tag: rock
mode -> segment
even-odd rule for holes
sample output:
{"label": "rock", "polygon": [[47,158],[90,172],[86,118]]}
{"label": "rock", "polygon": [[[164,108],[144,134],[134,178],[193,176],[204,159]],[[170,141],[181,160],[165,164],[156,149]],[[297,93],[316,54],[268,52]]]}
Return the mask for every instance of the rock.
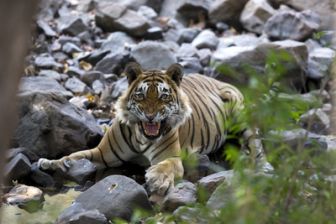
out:
{"label": "rock", "polygon": [[93,70],[95,71],[89,71],[83,74],[83,77],[82,75],[81,80],[89,86],[91,86],[94,81],[99,80],[104,78],[104,74],[101,72],[97,71]]}
{"label": "rock", "polygon": [[57,36],[57,33],[50,27],[48,23],[43,20],[39,19],[38,21],[37,19],[37,24],[40,29],[44,31],[42,32],[44,32],[46,36],[50,37],[54,37]]}
{"label": "rock", "polygon": [[75,94],[82,94],[88,92],[88,86],[83,82],[79,79],[75,77],[71,77],[66,81],[64,85],[65,87],[66,88]]}
{"label": "rock", "polygon": [[58,21],[58,28],[60,32],[66,34],[74,36],[76,36],[81,33],[89,29],[88,27],[82,18],[76,15],[67,15],[65,16],[61,16]]}
{"label": "rock", "polygon": [[214,0],[216,1],[212,1],[210,6],[209,13],[209,17],[211,22],[215,24],[215,23],[220,22],[226,22],[233,23],[231,22],[238,19],[240,15],[240,14],[248,0]]}
{"label": "rock", "polygon": [[185,205],[191,204],[196,202],[196,188],[194,184],[190,182],[186,181],[179,183],[175,186],[173,190],[168,193],[165,197],[163,201],[162,208],[167,211],[173,211],[180,206]]}
{"label": "rock", "polygon": [[310,52],[309,57],[313,60],[329,68],[335,56],[335,51],[329,48],[317,48]]}
{"label": "rock", "polygon": [[92,88],[95,94],[101,94],[104,89],[104,83],[103,85],[102,81],[98,80],[95,80],[92,84]]}
{"label": "rock", "polygon": [[111,99],[116,99],[120,96],[121,96],[123,92],[127,90],[128,86],[128,81],[126,77],[124,77],[120,79],[112,84],[112,91],[110,95],[113,98]]}
{"label": "rock", "polygon": [[140,16],[141,15],[149,20],[152,20],[159,16],[158,15],[153,9],[153,8],[143,5],[141,6],[140,6],[137,12]]}
{"label": "rock", "polygon": [[78,46],[80,46],[81,42],[79,38],[78,37],[74,37],[63,35],[61,35],[58,40],[59,43],[63,45],[69,42],[74,44]]}
{"label": "rock", "polygon": [[66,172],[66,176],[67,178],[76,182],[82,185],[85,184],[86,181],[94,177],[94,175],[96,171],[97,170],[95,165],[90,161],[86,159],[79,159],[81,160],[73,161],[71,165],[71,166]]}
{"label": "rock", "polygon": [[198,186],[199,186],[206,191],[205,192],[209,193],[209,195],[213,193],[218,186],[225,181],[225,182],[230,183],[232,179],[233,175],[233,170],[229,170],[227,171],[223,171],[216,173],[210,175],[202,178],[198,181]]}
{"label": "rock", "polygon": [[181,4],[181,0],[168,0],[170,1],[164,0],[162,6],[162,8],[160,12],[160,16],[163,17],[173,18],[175,17],[177,13],[177,9],[180,4]]}
{"label": "rock", "polygon": [[271,17],[266,23],[264,27],[265,33],[272,39],[282,40],[287,39],[302,41],[308,38],[312,35],[314,31],[318,30],[320,27],[320,19],[318,15],[312,11],[308,10],[301,12],[297,12],[289,10],[280,10]]}
{"label": "rock", "polygon": [[[287,86],[296,89],[302,88],[304,79],[301,75],[306,63],[308,55],[307,48],[304,43],[290,40],[283,41],[279,41],[270,43],[265,43],[254,46],[250,46],[236,47],[237,46],[229,47],[219,48],[212,54],[211,63],[215,65],[216,69],[223,71],[217,77],[219,80],[243,83],[249,80],[249,74],[244,70],[242,65],[249,66],[256,70],[258,72],[263,73],[265,68],[266,59],[270,52],[281,54],[285,54],[292,60],[285,60],[281,62],[286,70],[283,75],[282,82],[285,82]],[[298,74],[296,76],[292,74]]]}
{"label": "rock", "polygon": [[289,6],[300,11],[305,10],[313,9],[314,11],[320,15],[329,15],[327,16],[321,16],[322,24],[321,24],[323,29],[333,29],[334,27],[334,21],[336,21],[336,13],[333,7],[330,7],[335,3],[331,0],[323,0],[325,1],[313,0],[308,1],[302,0],[286,0],[284,3]]}
{"label": "rock", "polygon": [[45,188],[54,188],[56,187],[56,183],[51,175],[41,170],[40,169],[37,165],[36,161],[35,163],[32,164],[31,171],[29,175],[29,177],[33,182],[36,187],[37,184],[37,186]]}
{"label": "rock", "polygon": [[131,217],[135,208],[141,208],[145,210],[151,209],[147,194],[144,188],[133,180],[125,176],[117,175],[113,175],[107,177],[100,181],[78,196],[73,205],[63,211],[60,217],[64,217],[66,213],[67,214],[75,214],[78,212],[73,212],[79,205],[84,211],[88,211],[97,209],[101,213],[109,220],[116,218],[121,218],[129,221]]}
{"label": "rock", "polygon": [[182,0],[179,5],[177,9],[177,11],[182,17],[188,21],[192,20],[195,21],[200,21],[200,19],[204,19],[207,16],[210,5],[210,1],[206,0]]}
{"label": "rock", "polygon": [[305,103],[311,107],[313,107],[317,105],[321,105],[323,103],[330,102],[330,96],[327,91],[323,90],[323,91],[318,90],[314,90],[304,94],[293,94],[279,93],[279,99],[284,100],[291,101],[294,103],[295,101],[299,101],[300,102]]}
{"label": "rock", "polygon": [[72,98],[68,101],[71,103],[80,108],[87,109],[88,109],[91,104],[94,104],[94,102],[90,102],[90,101],[87,96],[76,96]]}
{"label": "rock", "polygon": [[67,42],[69,43],[64,44],[62,48],[62,51],[71,56],[75,53],[82,52],[82,49],[80,48],[76,45],[72,43],[71,43]]}
{"label": "rock", "polygon": [[185,170],[184,174],[184,178],[189,181],[194,183],[195,182],[196,182],[203,177],[210,174],[211,173],[213,173],[213,171],[209,157],[206,155],[198,154],[196,154],[191,156],[196,156],[193,158],[194,157],[190,157],[185,160],[183,164]]}
{"label": "rock", "polygon": [[198,52],[196,48],[191,44],[183,43],[180,47],[176,54],[176,57],[179,59],[187,57],[198,57]]}
{"label": "rock", "polygon": [[88,63],[94,66],[107,55],[111,52],[109,50],[103,51],[99,50],[94,50],[91,52],[77,59],[80,61],[83,61]]}
{"label": "rock", "polygon": [[88,12],[94,9],[94,1],[92,0],[83,0],[76,2],[78,3],[76,7],[76,11],[77,10],[81,12]]}
{"label": "rock", "polygon": [[44,69],[51,69],[49,68],[55,69],[57,70],[62,68],[63,66],[55,61],[54,58],[49,55],[45,54],[43,54],[36,57],[34,63],[36,67]]}
{"label": "rock", "polygon": [[225,32],[223,31],[228,31],[230,27],[229,25],[223,22],[217,22],[215,26],[216,26],[216,30],[221,33]]}
{"label": "rock", "polygon": [[31,213],[36,211],[42,208],[42,202],[44,201],[43,192],[39,189],[35,187],[19,184],[12,188],[9,193],[5,194],[3,197],[5,203],[12,205],[18,205],[18,207],[27,211]]}
{"label": "rock", "polygon": [[57,224],[107,224],[109,223],[105,216],[96,209],[88,210],[84,209],[82,205],[78,203],[74,203],[71,207],[67,209],[57,218],[56,223]]}
{"label": "rock", "polygon": [[173,215],[176,220],[177,223],[190,223],[205,224],[209,224],[208,213],[204,216],[203,217],[202,212],[208,212],[203,209],[204,208],[199,208],[196,206],[192,207],[188,206],[181,206],[174,211]]}
{"label": "rock", "polygon": [[177,43],[181,44],[184,43],[191,43],[195,38],[201,31],[200,29],[196,28],[184,28],[179,31],[179,32],[177,40]]}
{"label": "rock", "polygon": [[217,210],[225,207],[229,201],[233,200],[233,197],[235,197],[234,191],[231,186],[232,183],[230,181],[228,182],[225,181],[219,185],[211,195],[209,199],[206,204],[207,207],[211,210]]}
{"label": "rock", "polygon": [[[8,161],[14,158],[17,154],[22,153],[25,155],[24,152],[25,152],[25,148],[23,147],[20,147],[16,148],[12,148],[7,150],[6,155],[6,161]],[[27,157],[29,160],[31,159],[27,156]]]}
{"label": "rock", "polygon": [[320,79],[325,77],[328,76],[331,66],[332,63],[335,56],[335,51],[334,51],[329,48],[315,48],[309,53],[307,77],[314,79]]}
{"label": "rock", "polygon": [[138,14],[134,11],[129,9],[124,5],[117,2],[106,2],[102,1],[104,2],[98,3],[97,12],[95,18],[97,25],[103,29],[103,30],[112,32],[113,31],[124,31],[128,33],[133,36],[143,36],[146,32],[149,27],[147,20],[144,16]]}
{"label": "rock", "polygon": [[163,30],[159,27],[152,27],[148,29],[146,35],[145,34],[145,39],[152,40],[158,40],[163,38]]}
{"label": "rock", "polygon": [[218,49],[235,46],[242,47],[255,46],[267,41],[268,40],[264,40],[258,37],[254,34],[240,34],[242,35],[237,35],[219,38],[219,42],[217,48]]}
{"label": "rock", "polygon": [[71,77],[76,77],[81,78],[85,73],[85,71],[76,66],[69,66],[67,69],[67,75],[69,75]]}
{"label": "rock", "polygon": [[105,74],[109,74],[113,73],[114,74],[118,74],[118,75],[122,73],[126,64],[128,60],[128,55],[118,54],[111,53],[103,58],[102,60],[98,62],[94,68],[94,70],[101,72]]}
{"label": "rock", "polygon": [[177,62],[175,55],[167,48],[164,44],[152,41],[143,41],[134,48],[131,52],[131,57],[143,67],[141,68],[148,69],[166,69],[172,64]]}
{"label": "rock", "polygon": [[[152,8],[157,12],[159,12],[160,11],[163,0],[115,0],[112,2],[124,5],[126,8],[134,10],[138,10],[141,6],[145,6],[144,5]],[[96,4],[97,3],[106,2],[107,4],[111,2],[110,0],[94,0]]]}
{"label": "rock", "polygon": [[203,68],[201,64],[200,63],[199,59],[194,57],[184,57],[186,58],[182,58],[179,62],[183,67],[184,74],[199,73],[203,73]]}
{"label": "rock", "polygon": [[59,95],[65,97],[72,97],[73,95],[72,93],[68,91],[61,85],[55,80],[50,78],[44,77],[23,77],[20,84],[19,93],[21,95],[28,95],[37,93],[50,94],[54,94]]}
{"label": "rock", "polygon": [[301,115],[299,122],[302,127],[308,130],[318,134],[327,134],[328,130],[330,126],[330,120],[328,115],[321,109],[312,109],[305,113],[306,114]]}
{"label": "rock", "polygon": [[309,52],[310,52],[317,48],[321,48],[321,46],[318,41],[311,39],[309,39],[305,41],[305,43],[307,47]]}
{"label": "rock", "polygon": [[44,77],[56,80],[57,81],[61,81],[61,75],[57,72],[53,70],[41,70],[38,75],[38,76],[43,77]]}
{"label": "rock", "polygon": [[204,66],[204,67],[209,65],[212,53],[211,50],[207,49],[201,49],[197,52],[201,65]]}
{"label": "rock", "polygon": [[20,153],[18,153],[15,157],[11,159],[11,161],[6,164],[4,170],[4,175],[7,182],[11,184],[11,181],[16,180],[18,180],[23,177],[27,176],[30,172],[31,168],[31,164],[29,160],[24,154]]}
{"label": "rock", "polygon": [[324,47],[329,47],[333,49],[336,49],[336,40],[335,35],[336,37],[336,32],[333,30],[330,30],[326,31],[321,31],[322,33],[322,35],[316,39],[319,43],[320,44]]}
{"label": "rock", "polygon": [[95,18],[96,24],[100,27],[105,30],[113,30],[115,25],[115,20],[121,17],[123,13],[128,9],[125,5],[114,2],[101,1],[100,3],[99,1],[96,7],[96,13]]}
{"label": "rock", "polygon": [[76,107],[70,103],[63,97],[54,94],[34,92],[29,92],[25,94],[19,94],[19,105],[20,119],[13,138],[13,144],[20,146],[24,146],[28,150],[34,152],[37,156],[52,159],[59,158],[64,155],[68,155],[73,152],[90,148],[96,146],[101,138],[102,134],[101,129],[97,126],[94,118],[84,110]]}
{"label": "rock", "polygon": [[130,35],[140,37],[145,35],[149,27],[149,25],[147,19],[141,15],[137,14],[135,11],[131,10],[126,10],[126,12],[119,18],[115,21],[116,29],[119,30],[124,31],[130,34]]}
{"label": "rock", "polygon": [[100,48],[100,51],[109,51],[114,54],[119,54],[124,52],[127,48],[135,43],[134,39],[127,35],[126,33],[122,32],[112,32],[108,37],[102,44]]}
{"label": "rock", "polygon": [[240,20],[245,29],[249,30],[248,31],[259,34],[263,33],[264,25],[269,18],[275,13],[275,11],[272,7],[267,1],[268,0],[252,0],[248,1],[243,10],[240,16]]}
{"label": "rock", "polygon": [[54,52],[60,51],[62,47],[58,40],[57,40],[53,42],[50,47],[50,50]]}
{"label": "rock", "polygon": [[193,41],[192,40],[192,45],[199,49],[204,48],[208,48],[214,50],[216,49],[219,41],[215,34],[210,30],[203,30],[200,34],[199,33]]}
{"label": "rock", "polygon": [[60,63],[65,63],[69,58],[70,57],[66,54],[60,51],[58,52],[53,53],[53,56],[56,61]]}
{"label": "rock", "polygon": [[272,131],[268,134],[274,139],[270,143],[274,143],[274,145],[278,145],[279,143],[284,144],[284,143],[290,146],[294,150],[300,149],[311,150],[312,152],[319,153],[336,149],[336,140],[335,136],[328,136],[311,133],[304,129],[292,129],[294,130],[276,131]]}

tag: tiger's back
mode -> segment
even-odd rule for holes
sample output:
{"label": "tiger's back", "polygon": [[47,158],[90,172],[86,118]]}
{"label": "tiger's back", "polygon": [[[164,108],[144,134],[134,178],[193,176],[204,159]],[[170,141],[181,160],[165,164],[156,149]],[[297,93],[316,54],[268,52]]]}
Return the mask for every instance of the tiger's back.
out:
{"label": "tiger's back", "polygon": [[191,116],[179,127],[179,137],[181,148],[186,149],[190,152],[198,152],[203,154],[207,154],[216,150],[224,143],[227,131],[226,123],[228,119],[233,117],[236,110],[242,109],[243,103],[243,97],[239,90],[233,86],[205,76],[196,74],[192,74],[184,77],[181,86],[182,90],[185,92],[189,99],[192,110]]}

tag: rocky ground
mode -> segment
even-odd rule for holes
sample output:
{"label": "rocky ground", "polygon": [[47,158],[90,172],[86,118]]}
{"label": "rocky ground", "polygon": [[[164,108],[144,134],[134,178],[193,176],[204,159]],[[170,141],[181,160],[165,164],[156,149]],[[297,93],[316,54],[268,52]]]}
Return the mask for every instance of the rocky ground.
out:
{"label": "rocky ground", "polygon": [[[289,130],[275,134],[282,136],[282,140],[294,145],[299,140],[306,139],[307,144],[312,141],[318,141],[322,150],[336,149],[336,138],[327,135],[330,123],[328,114],[331,110],[328,86],[330,66],[335,55],[336,43],[332,22],[336,15],[332,1],[321,1],[269,0],[117,0],[43,0],[36,21],[36,34],[33,38],[33,45],[27,58],[25,72],[18,95],[20,120],[7,159],[5,175],[9,187],[14,181],[32,186],[36,186],[43,190],[18,185],[4,198],[7,204],[19,204],[21,208],[28,208],[26,198],[38,205],[34,211],[40,209],[43,194],[58,189],[64,190],[63,181],[64,177],[79,184],[84,191],[71,206],[63,211],[58,218],[58,223],[104,223],[115,217],[130,219],[134,205],[144,208],[151,208],[145,189],[141,186],[143,170],[135,168],[130,172],[128,167],[111,171],[108,174],[122,174],[105,178],[87,190],[96,180],[108,175],[100,173],[97,178],[96,169],[89,161],[81,160],[66,173],[45,173],[36,168],[36,162],[40,157],[55,158],[95,146],[99,141],[106,127],[114,120],[113,103],[127,87],[126,78],[121,74],[127,62],[136,61],[146,68],[166,69],[170,64],[177,62],[184,66],[185,73],[199,73],[242,86],[250,81],[250,77],[244,68],[248,65],[261,74],[265,73],[265,64],[270,51],[280,54],[285,51],[293,58],[287,64],[283,82],[292,89],[291,93],[283,93],[282,97],[287,99],[296,98],[311,102],[317,99],[323,102],[323,106],[309,110],[297,120],[303,129]],[[211,194],[219,184],[233,176],[232,171],[215,172],[208,157],[200,157],[200,171],[178,185],[163,201],[162,209],[177,213],[179,206],[195,202],[197,188],[201,186]],[[210,207],[214,199],[210,196],[208,203]],[[58,213],[50,216],[56,219]]]}

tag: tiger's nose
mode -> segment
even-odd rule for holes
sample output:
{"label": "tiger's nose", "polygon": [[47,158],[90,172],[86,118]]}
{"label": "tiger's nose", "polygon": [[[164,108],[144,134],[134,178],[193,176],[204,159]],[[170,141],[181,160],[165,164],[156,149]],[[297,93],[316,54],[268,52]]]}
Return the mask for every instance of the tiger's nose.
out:
{"label": "tiger's nose", "polygon": [[148,113],[150,114],[146,114],[146,117],[150,122],[154,120],[153,119],[156,117],[156,113]]}

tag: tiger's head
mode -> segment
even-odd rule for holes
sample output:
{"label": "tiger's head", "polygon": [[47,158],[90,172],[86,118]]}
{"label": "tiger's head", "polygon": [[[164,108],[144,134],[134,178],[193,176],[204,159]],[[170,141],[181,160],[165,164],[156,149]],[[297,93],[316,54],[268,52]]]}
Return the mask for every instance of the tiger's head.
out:
{"label": "tiger's head", "polygon": [[147,139],[154,140],[165,134],[170,130],[177,127],[184,122],[186,118],[190,116],[191,112],[191,109],[188,98],[180,87],[183,75],[182,66],[178,64],[171,65],[166,71],[156,70],[152,70],[144,71],[139,64],[132,62],[127,65],[125,71],[129,84],[127,91],[119,98],[116,105],[117,117],[120,120],[130,126],[136,126],[142,135],[144,135]]}

